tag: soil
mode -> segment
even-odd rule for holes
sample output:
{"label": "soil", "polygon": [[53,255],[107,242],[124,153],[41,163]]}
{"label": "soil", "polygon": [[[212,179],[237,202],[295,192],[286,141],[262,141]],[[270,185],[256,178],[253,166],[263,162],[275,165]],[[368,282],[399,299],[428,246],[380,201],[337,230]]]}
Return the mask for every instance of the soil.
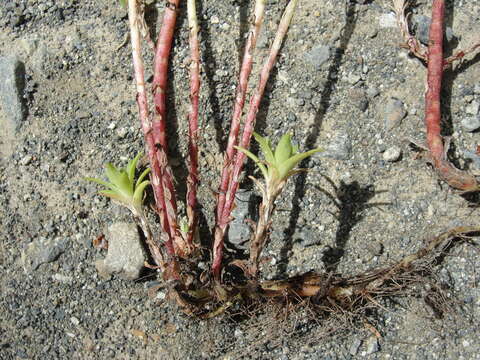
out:
{"label": "soil", "polygon": [[[480,299],[479,276],[480,258],[477,247],[465,242],[453,247],[435,267],[436,280],[443,288],[450,311],[440,318],[425,300],[428,285],[415,287],[404,296],[383,299],[361,317],[349,318],[346,313],[317,318],[302,306],[288,312],[267,307],[240,314],[230,313],[207,321],[187,317],[175,305],[159,297],[148,297],[148,289],[158,281],[156,273],[148,272],[136,282],[114,277],[107,281],[99,277],[93,263],[104,256],[91,243],[113,223],[132,220],[127,212],[96,193],[97,186],[82,179],[87,176],[102,177],[105,162],[123,163],[143,149],[136,104],[129,42],[122,46],[128,31],[126,11],[113,0],[12,0],[0,2],[0,56],[16,55],[25,65],[24,101],[28,112],[16,131],[0,131],[0,272],[0,359],[19,359],[371,359],[480,359]],[[301,0],[258,115],[257,132],[276,139],[289,130],[302,150],[321,145],[329,151],[301,164],[311,170],[292,179],[278,205],[262,277],[283,278],[311,270],[323,271],[328,268],[347,276],[399,260],[422,246],[423,240],[458,225],[478,225],[477,195],[462,196],[441,183],[408,139],[424,140],[423,112],[425,67],[400,47],[401,39],[388,1]],[[198,1],[202,64],[201,117],[201,210],[205,242],[213,225],[214,191],[217,187],[243,45],[248,28],[250,0]],[[467,131],[460,123],[467,117],[477,116],[480,99],[479,55],[446,71],[442,97],[444,134],[452,138],[451,156],[457,166],[474,173],[479,171],[478,162],[468,160],[464,152],[475,153],[480,134]],[[181,197],[184,193],[188,96],[188,29],[185,6],[181,6],[173,49],[169,93],[170,157]],[[447,45],[447,52],[472,44],[478,32],[477,1],[447,1],[446,21],[455,36]],[[264,59],[287,0],[268,1],[266,18],[256,55],[256,72]],[[163,2],[147,1],[147,21],[156,34],[164,7]],[[392,100],[406,111],[406,116],[386,119]],[[430,1],[422,1],[414,12],[429,16]],[[42,255],[49,261],[35,265],[35,257]],[[151,50],[144,48],[147,64],[152,58]],[[328,53],[325,61],[318,61],[318,52]],[[252,190],[252,184],[245,180],[243,192]],[[252,210],[259,199],[251,195]],[[256,174],[254,166],[248,165],[249,174]],[[6,124],[5,113],[0,111],[0,120]],[[146,79],[152,80],[148,65]]]}

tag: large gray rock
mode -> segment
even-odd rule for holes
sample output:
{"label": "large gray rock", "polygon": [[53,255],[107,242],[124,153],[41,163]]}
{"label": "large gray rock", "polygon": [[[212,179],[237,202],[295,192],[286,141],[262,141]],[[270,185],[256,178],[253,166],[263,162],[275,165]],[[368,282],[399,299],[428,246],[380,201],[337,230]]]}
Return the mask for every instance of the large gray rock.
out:
{"label": "large gray rock", "polygon": [[95,265],[99,274],[102,278],[109,279],[113,273],[127,280],[134,280],[139,277],[143,268],[146,259],[143,247],[138,233],[137,226],[132,223],[119,222],[111,225],[108,229],[106,236],[108,243],[108,252],[105,259],[96,261]]}
{"label": "large gray rock", "polygon": [[38,238],[27,245],[22,252],[21,258],[24,268],[27,273],[37,270],[40,265],[54,261],[64,252],[67,241],[66,239],[56,239]]}
{"label": "large gray rock", "polygon": [[25,86],[25,68],[23,63],[15,56],[7,56],[3,57],[0,57],[0,101],[1,111],[0,121],[7,121],[3,124],[0,124],[2,128],[18,129],[26,114],[26,110],[23,97],[23,93]]}

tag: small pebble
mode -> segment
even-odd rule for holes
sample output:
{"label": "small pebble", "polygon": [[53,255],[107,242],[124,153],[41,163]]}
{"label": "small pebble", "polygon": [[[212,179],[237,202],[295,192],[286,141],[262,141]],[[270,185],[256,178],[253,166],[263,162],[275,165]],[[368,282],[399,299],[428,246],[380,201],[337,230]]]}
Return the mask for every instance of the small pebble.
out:
{"label": "small pebble", "polygon": [[319,69],[330,57],[330,46],[321,45],[313,48],[305,55],[307,61],[317,69]]}
{"label": "small pebble", "polygon": [[397,27],[397,23],[395,14],[392,12],[391,12],[387,14],[382,14],[379,18],[379,26],[382,28],[392,28]]}
{"label": "small pebble", "polygon": [[480,128],[480,118],[478,117],[467,117],[461,120],[461,126],[468,132],[473,132],[478,129]]}
{"label": "small pebble", "polygon": [[400,158],[402,153],[400,148],[397,146],[393,146],[389,148],[383,153],[383,158],[385,161],[392,162],[398,161]]}
{"label": "small pebble", "polygon": [[25,166],[29,164],[30,164],[33,158],[31,155],[27,155],[21,159],[19,163],[21,163],[19,164]]}
{"label": "small pebble", "polygon": [[352,91],[351,89],[349,96],[354,106],[358,108],[359,110],[363,112],[367,109],[368,105],[368,101],[367,97],[365,93],[366,92],[361,89],[353,89]]}
{"label": "small pebble", "polygon": [[332,139],[325,152],[319,154],[321,155],[319,156],[331,158],[338,160],[345,160],[349,159],[352,146],[351,141],[348,135],[342,133],[338,134]]}
{"label": "small pebble", "polygon": [[162,291],[158,291],[156,295],[156,299],[160,300],[164,300],[165,299],[167,295],[166,293]]}
{"label": "small pebble", "polygon": [[349,74],[346,79],[346,80],[349,84],[354,85],[360,81],[361,80],[361,76],[356,74]]}
{"label": "small pebble", "polygon": [[354,340],[354,341],[351,345],[349,349],[349,354],[353,356],[357,354],[360,347],[362,343],[362,341],[358,338]]}
{"label": "small pebble", "polygon": [[117,134],[118,138],[123,139],[128,133],[128,129],[126,127],[122,127],[117,130]]}
{"label": "small pebble", "polygon": [[465,110],[467,114],[473,115],[477,115],[479,113],[479,109],[480,105],[477,101],[473,101],[467,106]]}
{"label": "small pebble", "polygon": [[379,345],[378,340],[375,336],[371,336],[370,338],[366,340],[366,352],[365,350],[366,355],[369,355],[379,351]]}
{"label": "small pebble", "polygon": [[373,98],[377,96],[380,93],[378,89],[374,87],[369,87],[366,91],[366,93],[369,98]]}
{"label": "small pebble", "polygon": [[403,102],[395,98],[391,98],[385,107],[385,112],[384,123],[386,130],[391,130],[400,124],[402,120],[406,115],[407,113],[404,106]]}
{"label": "small pebble", "polygon": [[480,156],[474,152],[466,150],[463,151],[463,156],[468,159],[470,159],[472,163],[471,165],[477,170],[479,170],[480,168]]}

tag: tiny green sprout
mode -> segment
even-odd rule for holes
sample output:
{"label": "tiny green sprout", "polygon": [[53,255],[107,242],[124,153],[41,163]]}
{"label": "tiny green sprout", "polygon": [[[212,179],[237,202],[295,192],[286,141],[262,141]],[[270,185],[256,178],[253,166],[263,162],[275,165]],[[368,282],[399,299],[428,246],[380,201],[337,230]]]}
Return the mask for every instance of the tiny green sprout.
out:
{"label": "tiny green sprout", "polygon": [[184,234],[184,236],[188,233],[189,229],[188,220],[186,218],[182,218],[180,221],[180,230],[183,236]]}
{"label": "tiny green sprout", "polygon": [[128,0],[119,0],[119,2],[123,8],[126,8],[127,6]]}
{"label": "tiny green sprout", "polygon": [[99,192],[102,195],[109,197],[128,208],[135,215],[139,216],[142,212],[142,204],[144,196],[144,190],[151,182],[147,180],[144,180],[150,171],[150,168],[145,169],[135,182],[135,172],[137,163],[142,154],[140,152],[136,157],[129,161],[127,165],[124,169],[118,169],[110,163],[105,164],[106,174],[109,181],[105,181],[100,179],[88,177],[86,180],[95,182],[108,188]]}
{"label": "tiny green sprout", "polygon": [[259,144],[265,160],[261,160],[250,151],[241,147],[235,147],[240,151],[254,161],[260,169],[267,184],[267,188],[273,185],[274,187],[283,186],[284,182],[291,176],[302,170],[295,168],[301,161],[317,152],[322,151],[322,149],[318,148],[301,153],[298,152],[298,147],[292,144],[290,134],[283,135],[274,150],[269,139],[254,132],[254,137]]}

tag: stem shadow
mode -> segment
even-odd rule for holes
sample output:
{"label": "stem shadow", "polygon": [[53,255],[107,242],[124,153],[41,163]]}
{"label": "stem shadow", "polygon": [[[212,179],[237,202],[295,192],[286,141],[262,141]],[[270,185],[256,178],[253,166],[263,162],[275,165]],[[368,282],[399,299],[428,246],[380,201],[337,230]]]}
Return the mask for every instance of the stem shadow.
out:
{"label": "stem shadow", "polygon": [[362,211],[368,208],[379,204],[368,204],[368,202],[376,193],[373,185],[369,185],[362,187],[357,181],[347,184],[341,181],[338,189],[332,181],[326,178],[334,190],[335,196],[328,193],[323,189],[319,189],[334,201],[338,209],[339,213],[337,217],[339,223],[336,233],[334,247],[329,248],[323,253],[322,260],[326,266],[328,272],[336,272],[339,263],[344,254],[346,245],[352,229],[363,218]]}
{"label": "stem shadow", "polygon": [[[318,138],[323,120],[326,113],[330,106],[332,92],[338,80],[338,76],[333,76],[339,72],[340,66],[343,59],[345,50],[351,38],[355,28],[357,20],[355,9],[355,2],[352,0],[345,0],[345,24],[340,35],[340,45],[336,47],[333,59],[327,73],[327,81],[320,95],[321,100],[319,108],[316,114],[314,124],[306,140],[306,147],[313,148]],[[301,209],[300,205],[305,194],[306,180],[306,174],[301,174],[296,178],[294,194],[288,227],[284,231],[285,241],[280,253],[280,262],[278,270],[280,276],[285,274],[288,262],[288,254],[293,246],[293,236]],[[311,160],[307,159],[299,166],[303,168],[308,168]]]}
{"label": "stem shadow", "polygon": [[[205,24],[200,23],[200,34],[204,46],[201,49],[200,55],[204,70],[208,89],[208,103],[210,104],[212,112],[208,116],[213,122],[216,135],[216,141],[219,146],[225,143],[226,138],[222,126],[222,119],[223,121],[219,98],[216,92],[216,85],[217,83],[214,79],[214,71],[218,68],[218,64],[214,55],[212,43],[212,38],[209,25],[206,21]],[[197,11],[200,15],[204,13],[204,7],[201,1],[197,3]]]}

